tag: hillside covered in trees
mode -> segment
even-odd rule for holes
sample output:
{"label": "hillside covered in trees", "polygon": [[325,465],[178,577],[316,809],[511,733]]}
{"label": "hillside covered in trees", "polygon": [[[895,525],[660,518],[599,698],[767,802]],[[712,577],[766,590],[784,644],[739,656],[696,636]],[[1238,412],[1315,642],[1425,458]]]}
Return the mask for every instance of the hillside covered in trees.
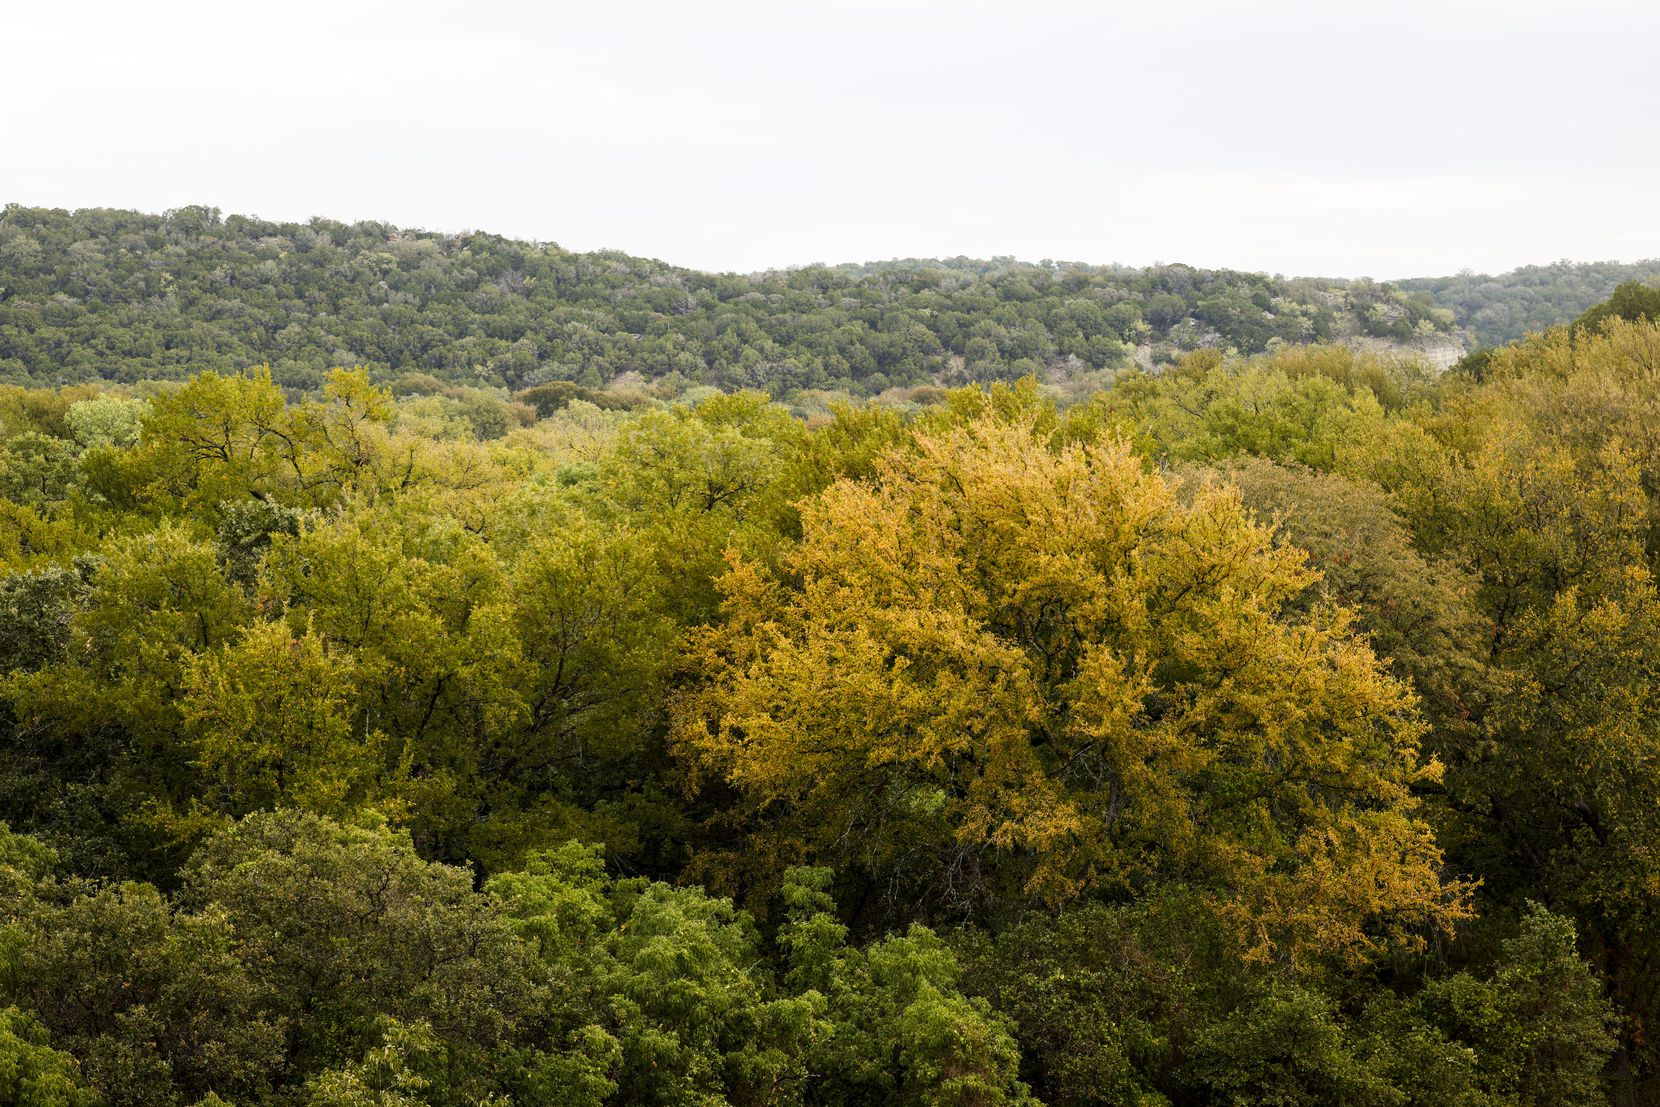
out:
{"label": "hillside covered in trees", "polygon": [[1593,306],[1607,299],[1618,285],[1633,281],[1651,285],[1660,282],[1660,258],[1630,263],[1604,262],[1582,263],[1562,261],[1549,265],[1525,266],[1497,276],[1465,272],[1451,277],[1415,278],[1392,282],[1399,289],[1430,294],[1437,304],[1452,311],[1472,348],[1502,345],[1575,319]]}
{"label": "hillside covered in trees", "polygon": [[806,388],[872,396],[893,387],[1082,375],[1143,360],[1165,361],[1201,346],[1260,352],[1273,343],[1302,344],[1364,336],[1398,342],[1449,334],[1455,318],[1426,296],[1364,281],[1298,280],[1172,265],[1144,269],[961,259],[799,269],[746,276],[703,273],[615,253],[577,253],[482,233],[438,234],[369,223],[275,223],[196,207],[159,216],[112,210],[62,211],[8,206],[0,215],[0,382],[62,384],[98,380],[178,379],[208,369],[229,373],[268,363],[278,385],[315,389],[331,367],[361,364],[381,379],[405,373],[428,374],[449,385],[523,388],[563,380],[595,388],[623,376],[732,389],[758,387],[779,398]]}
{"label": "hillside covered in trees", "polygon": [[[1034,380],[915,390],[906,404],[839,404],[806,418],[759,392],[590,392],[616,365],[575,382],[514,375],[489,360],[587,322],[596,360],[625,334],[687,345],[687,378],[729,382],[707,357],[725,326],[782,329],[799,354],[843,327],[874,342],[893,303],[941,327],[956,309],[1013,334],[1097,290],[1164,276],[993,266],[722,278],[487,239],[387,238],[384,229],[82,214],[105,229],[53,240],[69,218],[8,210],[3,252],[41,285],[8,287],[0,309],[110,341],[67,375],[102,376],[136,334],[156,339],[136,377],[176,371],[177,382],[0,386],[0,1099],[34,1107],[421,1107],[659,1105],[1642,1105],[1660,1093],[1660,730],[1660,331],[1645,295],[1439,376],[1339,346],[1187,354],[1158,373],[1129,369],[1081,400]],[[420,326],[472,328],[548,312],[566,329],[478,334],[479,361],[420,369],[531,387],[516,404],[480,387],[382,387],[368,369],[318,369],[337,353],[411,356]],[[239,342],[263,340],[289,301],[310,303],[284,370],[234,371]],[[1249,279],[1188,273],[1226,296]],[[184,334],[208,365],[189,372]]]}

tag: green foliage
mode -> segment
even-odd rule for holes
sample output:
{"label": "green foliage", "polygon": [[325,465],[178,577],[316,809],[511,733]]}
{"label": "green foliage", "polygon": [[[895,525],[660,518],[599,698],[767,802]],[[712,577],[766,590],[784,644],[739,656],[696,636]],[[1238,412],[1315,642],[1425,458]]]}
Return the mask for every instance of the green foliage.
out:
{"label": "green foliage", "polygon": [[11,670],[34,671],[63,658],[69,649],[71,615],[87,590],[84,572],[91,569],[90,563],[82,562],[69,568],[50,568],[0,577],[0,655]]}
{"label": "green foliage", "polygon": [[[572,1038],[605,1034],[617,1042],[621,1063],[617,1095],[627,1103],[764,1102],[781,1094],[798,1103],[807,1073],[800,1062],[805,1040],[818,1026],[815,1000],[775,995],[767,974],[755,968],[761,952],[753,925],[727,901],[644,881],[609,881],[594,853],[570,846],[533,860],[527,872],[496,877],[488,889],[502,899],[518,933],[535,940],[544,959],[573,993],[564,1001]],[[579,1014],[593,1021],[584,1026],[574,1023]]]}
{"label": "green foliage", "polygon": [[439,1043],[429,1024],[423,1022],[407,1027],[389,1018],[382,1022],[382,1042],[368,1050],[360,1062],[320,1074],[307,1083],[304,1094],[307,1107],[427,1107],[434,1102],[428,1095],[434,1084],[433,1074],[440,1072],[443,1059]]}
{"label": "green foliage", "polygon": [[72,886],[42,889],[41,897],[8,920],[16,949],[5,968],[5,998],[31,1012],[50,1030],[54,1041],[80,1059],[84,1078],[113,1105],[171,1103],[179,1093],[197,1097],[216,1087],[231,1093],[260,1091],[281,1058],[281,1024],[259,1011],[262,988],[237,950],[231,922],[220,913],[176,914],[157,892],[147,885],[129,884],[79,892]]}
{"label": "green foliage", "polygon": [[1206,926],[1183,892],[1122,907],[1093,906],[1060,917],[1035,917],[995,937],[968,931],[957,942],[976,988],[1014,1018],[1034,1088],[1051,1105],[1207,1103],[1374,1103],[1417,1107],[1604,1102],[1596,1078],[1615,1044],[1608,1031],[1609,1005],[1592,970],[1576,953],[1570,921],[1534,908],[1502,946],[1496,965],[1434,978],[1419,989],[1289,976],[1279,968],[1244,965],[1222,931]]}
{"label": "green foliage", "polygon": [[[284,231],[195,211],[106,231],[181,258],[210,238],[227,252],[305,229],[344,282],[360,262],[404,294],[406,250],[450,316],[398,327],[479,326],[434,361],[373,363],[405,374],[385,390],[364,369],[323,373],[342,335],[249,371],[230,346],[200,346],[205,373],[149,388],[0,389],[0,818],[0,966],[0,1100],[118,1107],[562,1104],[876,1105],[1330,1103],[1479,1107],[1650,1102],[1660,1084],[1660,929],[1653,920],[1660,868],[1660,324],[1621,317],[1496,349],[1447,377],[1335,346],[1175,353],[1213,327],[1262,343],[1263,312],[1313,338],[1345,312],[1389,334],[1435,310],[1377,286],[1302,289],[1236,275],[956,262],[707,279],[621,258],[313,224]],[[1085,370],[1155,338],[1176,361],[1083,396]],[[16,232],[113,218],[9,211],[0,229],[7,264],[47,264]],[[944,391],[920,380],[1003,376],[1021,366],[1075,375],[1067,406],[1035,379]],[[790,380],[843,392],[798,391],[789,405],[705,386]],[[573,311],[516,337],[478,321]],[[461,304],[446,277],[463,259],[476,276]],[[845,403],[847,384],[888,391],[878,403]]]}
{"label": "green foliage", "polygon": [[1660,261],[1649,260],[1624,264],[1612,262],[1575,263],[1564,261],[1542,266],[1525,266],[1498,276],[1465,272],[1452,277],[1411,279],[1394,282],[1399,289],[1429,293],[1437,303],[1453,312],[1459,326],[1468,332],[1476,346],[1487,347],[1513,342],[1571,320],[1608,297],[1621,282],[1652,281],[1660,275]]}
{"label": "green foliage", "polygon": [[1289,1107],[1309,1107],[1337,1103],[1382,1107],[1400,1102],[1398,1095],[1347,1043],[1330,1000],[1301,988],[1270,988],[1220,1022],[1199,1032],[1192,1045],[1191,1075],[1220,1103],[1240,1105],[1269,1103]]}
{"label": "green foliage", "polygon": [[1574,329],[1598,330],[1610,319],[1622,319],[1633,323],[1660,318],[1660,288],[1650,287],[1638,281],[1625,281],[1618,285],[1607,300],[1588,309],[1573,322]]}
{"label": "green foliage", "polygon": [[545,418],[565,409],[575,400],[610,409],[625,409],[631,405],[600,390],[584,387],[569,381],[550,381],[515,393],[514,399],[533,407],[539,417]]}
{"label": "green foliage", "polygon": [[613,1043],[620,1065],[615,1092],[622,1102],[643,1104],[704,1102],[824,1104],[896,1103],[917,1105],[1026,1103],[1026,1093],[1014,1078],[1018,1054],[1005,1025],[984,1003],[961,994],[955,959],[940,940],[921,928],[860,950],[847,944],[847,930],[834,921],[824,870],[797,870],[785,888],[790,920],[777,934],[784,972],[775,978],[753,923],[727,901],[642,880],[607,879],[596,854],[575,845],[536,858],[525,872],[494,877],[486,890],[500,898],[518,933],[536,944],[560,991],[567,1039]]}
{"label": "green foliage", "polygon": [[183,680],[182,719],[206,791],[229,813],[240,814],[282,806],[298,806],[321,813],[342,814],[357,808],[374,778],[384,737],[378,732],[363,733],[346,714],[355,692],[356,679],[350,659],[330,654],[323,639],[309,630],[297,637],[284,622],[252,623],[239,641],[199,655]]}
{"label": "green foliage", "polygon": [[[465,871],[422,862],[407,843],[382,830],[346,828],[297,814],[255,815],[210,840],[190,861],[181,891],[170,898],[143,884],[89,886],[38,879],[33,895],[8,905],[9,954],[0,983],[6,998],[33,1012],[81,1061],[87,1080],[112,1104],[172,1104],[220,1091],[235,1101],[262,1101],[300,1083],[317,1081],[317,1095],[397,1090],[403,1067],[421,1068],[441,1048],[444,1091],[433,1104],[483,1101],[515,1063],[515,1043],[537,1044],[542,990],[531,949],[517,940]],[[406,1036],[387,1029],[389,1018],[412,1028]]]}
{"label": "green foliage", "polygon": [[1465,973],[1431,983],[1414,1000],[1414,1006],[1431,1025],[1470,1049],[1483,1084],[1496,1096],[1527,1104],[1595,1104],[1605,1101],[1598,1077],[1616,1043],[1612,1033],[1612,1010],[1597,980],[1577,954],[1573,923],[1530,903],[1516,935],[1504,942],[1502,963],[1490,981],[1478,982]]}
{"label": "green foliage", "polygon": [[1451,318],[1425,297],[1366,282],[1297,280],[1171,265],[1143,269],[956,259],[800,269],[747,276],[702,273],[614,253],[582,254],[482,233],[443,235],[369,223],[276,223],[191,207],[159,216],[101,209],[70,212],[10,205],[0,217],[0,381],[173,380],[205,369],[232,374],[268,362],[284,387],[315,388],[334,365],[360,365],[401,380],[404,394],[436,393],[446,385],[505,387],[546,416],[574,399],[626,404],[598,389],[624,375],[788,394],[826,388],[875,395],[893,386],[1007,380],[1038,372],[1086,373],[1128,364],[1132,347],[1145,342],[1182,348],[1215,343],[1249,352],[1349,333],[1401,338],[1450,329]]}
{"label": "green foliage", "polygon": [[46,1033],[34,1020],[13,1006],[0,1009],[0,1100],[15,1107],[100,1107],[101,1099],[81,1083],[76,1059],[52,1048]]}
{"label": "green foliage", "polygon": [[146,405],[141,400],[125,399],[110,394],[74,403],[66,410],[64,419],[76,442],[84,448],[106,446],[125,447],[134,444],[138,439]]}
{"label": "green foliage", "polygon": [[1066,434],[1087,439],[1105,432],[1124,436],[1146,455],[1162,462],[1210,462],[1242,454],[1329,470],[1338,467],[1354,446],[1387,426],[1386,410],[1399,409],[1423,388],[1423,379],[1410,364],[1391,365],[1338,348],[1311,348],[1280,353],[1243,363],[1224,360],[1214,351],[1200,351],[1156,375],[1134,373],[1123,376],[1109,389],[1067,414]]}
{"label": "green foliage", "polygon": [[74,452],[72,444],[50,435],[30,431],[11,437],[0,446],[0,495],[18,504],[37,506],[48,505],[63,498],[74,473]]}
{"label": "green foliage", "polygon": [[787,910],[777,938],[786,955],[788,983],[828,1002],[829,1038],[814,1043],[809,1062],[825,1078],[815,1099],[832,1104],[892,1103],[923,1107],[1033,1103],[1026,1088],[1015,1080],[1019,1057],[1008,1023],[983,1000],[961,994],[961,974],[955,954],[927,928],[916,926],[858,950],[846,946],[847,931],[833,916],[829,869],[797,868],[787,872],[781,893]]}
{"label": "green foliage", "polygon": [[1280,542],[1306,551],[1322,578],[1296,601],[1310,608],[1333,604],[1351,609],[1379,656],[1386,659],[1396,674],[1412,684],[1432,725],[1428,737],[1432,750],[1442,751],[1461,736],[1468,740],[1470,718],[1485,709],[1497,691],[1483,665],[1487,643],[1483,618],[1475,601],[1479,582],[1456,559],[1421,553],[1385,491],[1369,481],[1251,458],[1226,461],[1214,472],[1195,470],[1189,479],[1202,486],[1206,480],[1222,480],[1238,489],[1245,505],[1274,526]]}

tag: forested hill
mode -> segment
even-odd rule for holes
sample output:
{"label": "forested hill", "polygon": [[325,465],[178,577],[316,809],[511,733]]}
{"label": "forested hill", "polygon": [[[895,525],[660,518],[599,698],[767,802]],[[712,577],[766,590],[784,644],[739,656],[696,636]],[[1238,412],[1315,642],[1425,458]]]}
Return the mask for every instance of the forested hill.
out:
{"label": "forested hill", "polygon": [[1454,276],[1406,279],[1394,283],[1397,288],[1430,294],[1438,304],[1452,311],[1472,346],[1483,347],[1504,344],[1571,320],[1608,297],[1618,285],[1632,280],[1651,284],[1660,279],[1660,258],[1630,263],[1606,262],[1578,263],[1562,261],[1549,265],[1524,267],[1496,276],[1465,272]]}
{"label": "forested hill", "polygon": [[317,385],[330,367],[362,364],[378,376],[422,372],[452,383],[522,388],[559,379],[600,386],[626,373],[783,395],[808,387],[872,395],[892,386],[1083,374],[1207,345],[1259,352],[1275,340],[1293,344],[1362,338],[1402,341],[1451,333],[1455,319],[1428,296],[1370,282],[1297,279],[1169,264],[1143,269],[1003,260],[897,261],[868,266],[810,267],[747,276],[705,273],[612,252],[584,253],[482,233],[444,234],[403,230],[380,223],[276,223],[194,206],[159,215],[103,209],[72,212],[12,205],[0,212],[0,382],[45,384],[171,378],[269,363],[279,384],[302,389]]}

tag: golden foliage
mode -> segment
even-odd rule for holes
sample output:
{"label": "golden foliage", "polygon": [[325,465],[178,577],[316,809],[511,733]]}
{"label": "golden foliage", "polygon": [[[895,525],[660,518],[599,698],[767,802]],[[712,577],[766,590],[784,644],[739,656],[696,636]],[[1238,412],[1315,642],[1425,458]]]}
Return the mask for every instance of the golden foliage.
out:
{"label": "golden foliage", "polygon": [[752,865],[735,875],[770,887],[780,876],[771,866],[810,856],[862,871],[896,898],[966,909],[1017,887],[1029,901],[1055,904],[1088,889],[1126,892],[1167,880],[1202,885],[1223,911],[1257,933],[1256,953],[1359,955],[1387,936],[1458,917],[1460,893],[1435,875],[1440,856],[1411,796],[1411,784],[1438,771],[1420,760],[1414,698],[1350,631],[1347,614],[1328,606],[1294,617],[1287,604],[1314,580],[1298,551],[1275,544],[1228,490],[1207,486],[1185,504],[1120,443],[1049,447],[1029,420],[988,417],[919,436],[911,449],[886,454],[872,483],[838,482],[801,507],[803,538],[776,569],[736,559],[723,581],[724,621],[693,637],[691,661],[701,681],[676,704],[673,740],[700,776],[735,790]]}

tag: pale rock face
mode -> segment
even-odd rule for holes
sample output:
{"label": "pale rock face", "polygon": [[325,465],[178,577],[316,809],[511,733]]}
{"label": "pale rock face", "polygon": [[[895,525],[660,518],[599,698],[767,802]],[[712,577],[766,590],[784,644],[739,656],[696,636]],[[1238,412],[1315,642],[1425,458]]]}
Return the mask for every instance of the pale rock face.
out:
{"label": "pale rock face", "polygon": [[[1446,371],[1469,351],[1460,336],[1439,335],[1405,342],[1367,336],[1355,336],[1342,340],[1344,344],[1358,351],[1389,358],[1420,362],[1433,372],[1438,374]],[[1134,348],[1135,363],[1147,372],[1156,371],[1152,344],[1144,343]]]}
{"label": "pale rock face", "polygon": [[1459,336],[1437,335],[1403,342],[1367,336],[1358,336],[1345,341],[1352,349],[1376,355],[1418,361],[1436,373],[1443,373],[1465,355],[1468,350]]}

